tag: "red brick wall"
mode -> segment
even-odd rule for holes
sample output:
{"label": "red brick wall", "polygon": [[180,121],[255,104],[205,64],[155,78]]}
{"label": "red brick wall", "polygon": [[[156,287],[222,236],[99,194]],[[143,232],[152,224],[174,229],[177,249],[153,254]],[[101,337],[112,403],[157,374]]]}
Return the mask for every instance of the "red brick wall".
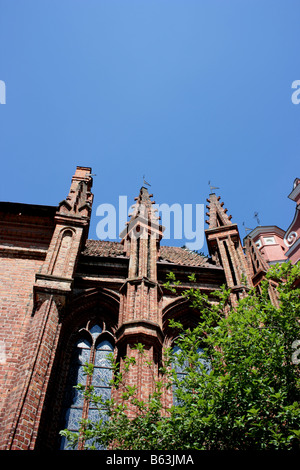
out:
{"label": "red brick wall", "polygon": [[[33,314],[34,301],[33,296],[33,287],[35,280],[35,275],[41,270],[52,235],[54,227],[54,215],[57,208],[53,207],[7,203],[0,203],[0,274],[0,340],[5,349],[5,354],[0,365],[0,449],[7,448],[8,443],[12,436],[20,408],[22,399],[33,361],[31,357],[33,345],[28,343],[28,334],[32,329],[35,318]],[[23,428],[24,437],[26,433]]]}
{"label": "red brick wall", "polygon": [[87,235],[92,201],[90,168],[77,167],[68,197],[57,208],[44,206],[7,203],[0,203],[0,252],[2,256],[0,266],[0,339],[5,346],[5,356],[0,372],[1,397],[0,426],[0,449],[34,449],[44,402],[61,329],[61,314],[65,306],[66,299],[71,293],[73,278],[83,239]]}
{"label": "red brick wall", "polygon": [[[146,399],[153,390],[155,380],[160,377],[159,369],[163,356],[163,348],[171,345],[176,333],[168,327],[168,318],[175,318],[188,326],[198,319],[199,313],[193,315],[180,296],[173,296],[164,292],[162,285],[166,278],[166,273],[174,268],[173,264],[158,265],[159,240],[150,238],[141,239],[138,244],[128,236],[124,240],[127,255],[130,259],[128,273],[116,258],[116,265],[102,255],[100,266],[93,257],[88,263],[96,266],[80,265],[80,252],[83,247],[87,234],[92,197],[86,168],[79,167],[73,179],[69,196],[60,205],[58,209],[14,204],[6,206],[5,222],[0,228],[0,339],[5,345],[6,360],[0,367],[1,410],[0,415],[0,449],[33,449],[51,436],[53,443],[58,433],[58,423],[68,362],[69,344],[83,317],[87,322],[93,312],[98,316],[102,316],[99,307],[103,307],[103,318],[116,340],[116,350],[122,369],[125,354],[134,357],[137,362],[126,375],[126,384],[137,385],[139,398]],[[208,292],[223,283],[225,274],[230,285],[230,267],[224,252],[219,249],[224,268],[210,269],[198,267],[199,286]],[[230,238],[228,250],[239,281],[241,272],[247,273],[241,246],[236,247]],[[210,230],[207,243],[217,245],[221,238],[235,237],[238,233],[235,226],[230,225],[226,228],[218,227]],[[177,266],[178,275],[185,283],[189,269],[185,266]],[[145,352],[142,358],[132,346],[140,341],[144,346]],[[164,398],[166,406],[172,404],[172,393],[170,389]],[[110,272],[109,276],[105,274],[109,265]]]}
{"label": "red brick wall", "polygon": [[12,419],[13,431],[9,436],[8,448],[14,449],[33,449],[35,445],[35,441],[37,434],[46,391],[56,348],[57,340],[59,336],[60,326],[58,321],[59,313],[57,304],[53,295],[43,297],[44,301],[38,310],[34,314],[23,345],[24,349],[24,353],[20,361],[18,371],[15,378],[16,382],[16,392],[10,395],[10,402],[17,402],[17,408],[16,419]]}
{"label": "red brick wall", "polygon": [[[5,426],[7,423],[3,419],[3,411],[5,411],[6,420],[12,414],[16,406],[16,402],[10,402],[11,410],[8,409],[6,401],[9,394],[14,394],[16,387],[15,377],[18,371],[23,352],[23,342],[30,323],[33,305],[33,291],[32,287],[35,279],[35,274],[41,267],[43,260],[39,259],[29,259],[17,257],[15,258],[13,254],[9,256],[2,252],[0,260],[0,340],[4,341],[6,360],[0,367],[0,391],[1,405],[0,426]],[[3,436],[1,431],[0,435]]]}

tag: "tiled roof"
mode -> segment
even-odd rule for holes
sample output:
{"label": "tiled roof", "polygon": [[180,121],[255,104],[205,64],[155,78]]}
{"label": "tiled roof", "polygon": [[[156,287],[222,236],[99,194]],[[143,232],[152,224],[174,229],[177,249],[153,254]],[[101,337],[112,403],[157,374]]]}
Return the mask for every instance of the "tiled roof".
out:
{"label": "tiled roof", "polygon": [[117,242],[97,240],[93,240],[87,239],[85,247],[82,253],[84,255],[90,256],[107,257],[111,257],[124,256],[123,247],[124,246]]}
{"label": "tiled roof", "polygon": [[160,260],[170,262],[178,265],[191,266],[208,266],[207,258],[185,248],[166,246],[160,246]]}
{"label": "tiled roof", "polygon": [[[195,266],[214,267],[208,262],[207,258],[200,255],[185,248],[166,246],[160,246],[160,256],[159,261],[163,261],[184,266]],[[82,254],[87,256],[110,257],[122,257],[126,258],[123,251],[123,245],[117,242],[97,240],[87,240],[86,245],[82,253]]]}

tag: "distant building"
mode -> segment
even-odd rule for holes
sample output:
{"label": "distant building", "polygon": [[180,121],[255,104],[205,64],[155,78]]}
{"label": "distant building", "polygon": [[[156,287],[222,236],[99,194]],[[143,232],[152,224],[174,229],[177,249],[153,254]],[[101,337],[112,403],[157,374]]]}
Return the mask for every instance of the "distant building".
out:
{"label": "distant building", "polygon": [[284,240],[285,231],[276,226],[258,226],[248,234],[248,237],[251,237],[256,246],[263,257],[269,265],[280,263],[288,260],[285,254],[287,250]]}
{"label": "distant building", "polygon": [[290,261],[294,264],[300,260],[300,179],[296,178],[294,181],[293,188],[292,192],[287,196],[296,203],[295,215],[293,220],[291,224],[285,234],[284,241],[285,244],[288,248],[286,255]]}
{"label": "distant building", "polygon": [[251,238],[255,244],[265,261],[270,265],[290,261],[294,264],[300,260],[300,179],[296,178],[293,185],[293,189],[288,197],[292,200],[296,202],[296,209],[294,218],[290,226],[286,231],[274,225],[270,226],[258,226],[247,235],[244,239],[244,244],[247,239]]}

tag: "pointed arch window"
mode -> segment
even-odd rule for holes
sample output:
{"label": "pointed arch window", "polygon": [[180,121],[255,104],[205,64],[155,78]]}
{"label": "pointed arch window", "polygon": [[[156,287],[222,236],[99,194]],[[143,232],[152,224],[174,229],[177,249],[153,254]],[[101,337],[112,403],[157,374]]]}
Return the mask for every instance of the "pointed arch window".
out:
{"label": "pointed arch window", "polygon": [[[187,368],[193,365],[186,360],[183,361],[179,359],[182,352],[182,349],[178,345],[174,345],[172,349],[173,356],[172,365],[176,373],[178,379],[183,385],[183,387],[188,374]],[[203,357],[202,360],[201,355],[205,354],[203,348],[197,348],[197,353],[199,356],[201,364],[205,367],[208,374],[211,369],[211,365],[209,361]],[[177,387],[175,383],[173,383],[173,405],[179,405],[180,403],[175,392]],[[199,367],[198,373],[201,374],[203,370]]]}
{"label": "pointed arch window", "polygon": [[[112,379],[112,367],[109,359],[109,355],[114,349],[112,336],[107,332],[103,332],[102,327],[96,323],[89,329],[84,328],[80,331],[78,339],[74,347],[67,380],[65,396],[63,406],[63,429],[67,429],[73,432],[79,432],[81,419],[89,419],[93,421],[99,420],[99,412],[94,404],[85,399],[81,391],[74,388],[76,385],[81,384],[87,385],[91,383],[94,387],[95,393],[100,396],[105,400],[110,398],[111,394],[110,380]],[[90,363],[94,366],[92,378],[84,374],[84,367],[86,363]],[[67,449],[68,442],[64,436],[61,441],[61,450]]]}

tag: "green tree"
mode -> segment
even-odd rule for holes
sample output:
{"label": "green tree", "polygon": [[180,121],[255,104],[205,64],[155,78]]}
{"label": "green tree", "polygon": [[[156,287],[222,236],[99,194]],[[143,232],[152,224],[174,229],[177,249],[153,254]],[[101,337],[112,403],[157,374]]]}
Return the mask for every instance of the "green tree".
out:
{"label": "green tree", "polygon": [[[261,293],[252,290],[232,308],[229,303],[229,290],[224,287],[214,293],[214,300],[193,288],[186,290],[183,294],[199,312],[200,323],[193,329],[184,329],[180,323],[171,320],[171,327],[178,329],[177,354],[167,351],[164,366],[161,370],[163,380],[156,382],[156,389],[146,402],[137,400],[135,387],[124,386],[124,375],[135,360],[127,358],[125,369],[120,373],[118,364],[114,364],[113,388],[122,388],[122,402],[111,400],[104,401],[95,395],[92,388],[83,390],[85,394],[98,405],[100,414],[106,409],[106,416],[96,423],[82,421],[81,434],[90,448],[106,448],[144,450],[183,450],[187,449],[216,450],[292,449],[300,447],[300,374],[296,351],[292,348],[300,338],[300,289],[296,286],[300,278],[300,266],[288,263],[271,268],[261,286]],[[171,385],[176,399],[175,404],[167,410],[162,405],[162,395]],[[272,304],[269,297],[269,279],[277,282],[278,307]],[[175,291],[179,284],[171,273],[165,286]],[[65,430],[60,433],[68,437],[71,445],[77,443],[79,437]],[[129,404],[136,408],[136,418],[128,419],[127,412]],[[143,355],[143,345],[137,345],[139,352]],[[184,368],[184,376],[179,373]]]}

